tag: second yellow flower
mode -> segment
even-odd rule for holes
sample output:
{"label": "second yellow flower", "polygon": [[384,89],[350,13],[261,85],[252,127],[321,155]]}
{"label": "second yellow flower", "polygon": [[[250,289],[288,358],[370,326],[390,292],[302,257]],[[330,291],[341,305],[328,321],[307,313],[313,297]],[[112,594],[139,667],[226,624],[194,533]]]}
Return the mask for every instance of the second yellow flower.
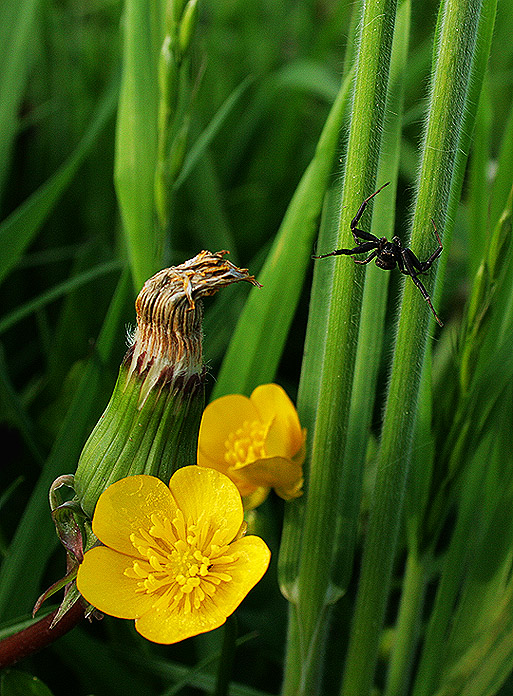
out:
{"label": "second yellow flower", "polygon": [[205,408],[201,424],[198,447],[198,465],[213,468],[229,476],[239,489],[246,510],[253,509],[263,502],[272,488],[286,501],[300,496],[303,479],[302,469],[305,453],[305,432],[301,427],[295,407],[283,389],[275,384],[266,384],[256,388],[249,398],[237,394],[224,396],[214,401]]}

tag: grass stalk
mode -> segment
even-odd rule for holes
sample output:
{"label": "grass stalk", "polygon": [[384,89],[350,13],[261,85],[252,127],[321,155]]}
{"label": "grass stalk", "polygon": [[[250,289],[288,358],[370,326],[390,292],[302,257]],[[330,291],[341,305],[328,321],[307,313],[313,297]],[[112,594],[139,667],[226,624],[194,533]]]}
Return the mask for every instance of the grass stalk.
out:
{"label": "grass stalk", "polygon": [[[361,575],[347,658],[342,691],[343,696],[366,696],[372,689],[381,633],[390,586],[417,410],[421,371],[427,345],[429,316],[428,309],[414,284],[408,281],[405,285],[384,421],[372,510],[364,550]],[[439,228],[444,223],[450,195],[471,73],[473,55],[476,43],[481,3],[477,0],[459,0],[444,3],[440,17],[437,48],[419,181],[419,189],[412,228],[411,245],[420,258],[427,258],[433,244],[429,221],[436,218]]]}
{"label": "grass stalk", "polygon": [[[389,275],[373,264],[366,267],[362,306],[350,407],[347,439],[341,476],[341,498],[338,505],[340,512],[340,536],[337,542],[337,585],[346,588],[351,576],[358,524],[364,466],[373,411],[385,329],[385,316],[387,305]],[[374,200],[371,233],[378,237],[392,238],[394,231],[396,180],[398,173],[402,118],[405,67],[407,59],[411,5],[409,0],[405,0],[398,8],[391,60],[390,83],[383,134],[382,149],[377,178],[378,186],[390,180],[390,186]]]}
{"label": "grass stalk", "polygon": [[0,28],[2,68],[0,76],[0,93],[2,97],[0,108],[0,192],[2,192],[8,175],[11,155],[14,146],[18,128],[18,115],[31,65],[34,57],[33,50],[33,38],[36,31],[38,15],[41,3],[37,0],[24,0],[18,3],[2,3],[0,10]]}
{"label": "grass stalk", "polygon": [[[321,347],[321,370],[317,416],[311,436],[312,454],[297,589],[296,622],[301,654],[299,672],[295,683],[286,682],[283,693],[315,694],[319,687],[319,671],[324,653],[325,619],[326,607],[340,595],[340,590],[332,585],[333,559],[337,543],[333,533],[340,482],[339,468],[340,453],[344,448],[351,391],[362,287],[361,279],[362,271],[354,263],[335,264],[329,288],[331,299],[327,316],[325,352]],[[375,183],[381,132],[384,118],[385,100],[395,17],[395,2],[372,0],[363,5],[356,69],[351,124],[349,134],[337,245],[348,247],[350,221],[365,195],[370,193]],[[312,305],[311,313],[323,310]]]}
{"label": "grass stalk", "polygon": [[[307,498],[305,496],[286,504],[278,567],[278,576],[282,592],[289,601],[289,617],[286,649],[283,694],[303,692],[300,682],[303,674],[303,647],[297,606],[299,571],[302,556],[304,552],[303,541],[303,529]],[[321,370],[327,337],[325,329],[329,307],[329,290],[332,280],[333,266],[329,264],[315,264],[314,271],[310,307],[298,395],[297,407],[301,422],[309,434],[314,431],[318,400],[319,376]],[[338,181],[330,188],[326,195],[319,235],[319,245],[332,243],[332,222],[338,211],[342,183]],[[331,613],[329,606],[319,618],[319,623],[329,624]],[[311,438],[307,438],[307,460],[311,454]],[[305,468],[305,487],[308,488],[309,470]],[[314,647],[313,640],[310,649]]]}

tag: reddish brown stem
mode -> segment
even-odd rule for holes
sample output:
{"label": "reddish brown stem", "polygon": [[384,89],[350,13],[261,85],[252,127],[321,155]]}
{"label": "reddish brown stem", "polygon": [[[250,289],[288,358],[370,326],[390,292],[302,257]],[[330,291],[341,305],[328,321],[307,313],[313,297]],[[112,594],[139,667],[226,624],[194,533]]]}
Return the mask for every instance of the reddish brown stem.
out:
{"label": "reddish brown stem", "polygon": [[0,641],[0,669],[8,667],[31,654],[47,646],[69,631],[84,619],[84,608],[78,600],[53,628],[49,629],[57,610],[28,627]]}

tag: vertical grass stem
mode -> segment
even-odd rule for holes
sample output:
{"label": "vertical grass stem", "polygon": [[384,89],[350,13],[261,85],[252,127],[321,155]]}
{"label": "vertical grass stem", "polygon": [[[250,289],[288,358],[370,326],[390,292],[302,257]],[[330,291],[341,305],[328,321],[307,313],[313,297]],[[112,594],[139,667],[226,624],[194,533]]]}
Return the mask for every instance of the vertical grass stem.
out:
{"label": "vertical grass stem", "polygon": [[[422,363],[426,352],[430,314],[422,297],[413,283],[407,282],[405,286],[384,422],[374,495],[353,624],[348,651],[342,692],[343,696],[365,696],[371,692],[385,612],[389,592],[416,415]],[[419,188],[412,230],[411,246],[420,258],[426,258],[433,244],[430,219],[434,218],[439,228],[444,224],[457,157],[477,35],[481,3],[477,0],[452,0],[443,4],[439,24],[438,39],[427,123],[423,146]],[[432,284],[427,282],[428,293]]]}
{"label": "vertical grass stem", "polygon": [[[330,290],[331,299],[326,328],[327,341],[321,372],[317,418],[311,437],[312,455],[300,567],[297,585],[298,591],[295,619],[298,624],[297,636],[300,643],[301,657],[297,683],[287,682],[283,693],[315,694],[319,687],[319,671],[322,665],[325,643],[322,626],[327,606],[342,593],[332,585],[332,567],[335,548],[334,523],[340,483],[340,453],[344,450],[354,365],[362,289],[363,270],[352,263],[335,263]],[[353,242],[349,224],[363,198],[372,192],[375,182],[384,116],[396,6],[394,0],[369,0],[363,3],[353,100],[338,231],[338,247],[346,247]],[[312,305],[312,313],[318,309]]]}

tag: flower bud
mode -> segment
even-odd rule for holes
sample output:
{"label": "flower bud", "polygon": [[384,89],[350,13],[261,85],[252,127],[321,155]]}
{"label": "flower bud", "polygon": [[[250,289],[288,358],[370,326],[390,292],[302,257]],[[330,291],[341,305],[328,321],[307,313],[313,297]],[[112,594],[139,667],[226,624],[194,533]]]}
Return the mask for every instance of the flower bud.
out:
{"label": "flower bud", "polygon": [[185,55],[189,48],[197,21],[198,9],[197,4],[197,0],[189,0],[186,5],[179,25],[178,38],[178,42],[181,55]]}
{"label": "flower bud", "polygon": [[145,283],[136,301],[137,327],[121,367],[111,400],[85,445],[79,461],[74,483],[75,490],[83,510],[91,517],[99,496],[112,483],[127,476],[145,474],[156,476],[167,484],[174,471],[195,461],[199,425],[202,413],[205,369],[202,360],[202,297],[214,294],[221,288],[242,280],[259,285],[246,269],[240,269],[223,258],[224,252],[202,251],[195,257],[178,266],[162,270]]}

